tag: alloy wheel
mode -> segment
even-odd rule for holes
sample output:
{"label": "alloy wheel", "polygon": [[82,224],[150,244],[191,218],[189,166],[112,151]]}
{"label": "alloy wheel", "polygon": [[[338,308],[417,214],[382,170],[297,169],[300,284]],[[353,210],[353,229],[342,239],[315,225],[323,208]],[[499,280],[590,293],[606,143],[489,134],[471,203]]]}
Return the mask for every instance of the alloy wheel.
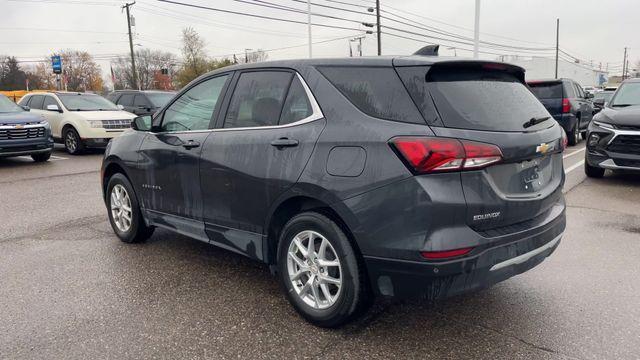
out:
{"label": "alloy wheel", "polygon": [[340,261],[335,250],[327,238],[315,231],[306,230],[299,233],[292,239],[287,252],[287,265],[288,275],[294,290],[301,300],[314,309],[325,309],[334,305],[340,294],[342,286],[342,271]]}
{"label": "alloy wheel", "polygon": [[68,150],[72,153],[76,151],[78,144],[78,140],[73,131],[69,130],[66,134],[65,141],[65,145]]}
{"label": "alloy wheel", "polygon": [[131,228],[132,218],[131,200],[124,186],[117,184],[112,188],[110,206],[113,220],[117,228],[122,232],[127,232]]}

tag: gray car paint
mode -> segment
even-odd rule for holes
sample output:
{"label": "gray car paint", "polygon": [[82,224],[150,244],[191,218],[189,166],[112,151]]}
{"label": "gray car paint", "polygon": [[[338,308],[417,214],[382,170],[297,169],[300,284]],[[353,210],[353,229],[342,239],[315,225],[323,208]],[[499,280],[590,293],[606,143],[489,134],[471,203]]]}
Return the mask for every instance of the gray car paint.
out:
{"label": "gray car paint", "polygon": [[[301,75],[315,96],[325,118],[318,121],[276,130],[204,131],[199,166],[195,152],[186,153],[168,139],[176,134],[154,134],[135,130],[113,141],[105,154],[103,168],[107,174],[112,164],[118,164],[129,174],[137,193],[145,193],[141,186],[155,181],[158,175],[180,180],[172,184],[167,195],[152,194],[149,201],[143,201],[147,221],[269,263],[276,261],[269,249],[277,239],[269,236],[268,229],[275,212],[290,199],[304,197],[312,199],[332,209],[353,235],[357,249],[365,258],[423,261],[418,252],[477,246],[479,250],[524,239],[531,239],[531,245],[553,240],[564,228],[564,201],[560,189],[564,179],[560,154],[548,158],[547,184],[521,199],[507,199],[511,189],[507,183],[492,183],[492,177],[521,175],[513,169],[515,163],[536,157],[536,145],[543,143],[559,144],[561,131],[557,124],[551,122],[545,130],[529,133],[502,133],[451,129],[383,120],[363,114],[333,86],[315,67],[324,65],[375,66],[392,66],[393,58],[379,57],[367,59],[331,59],[272,62],[229,67],[222,71],[269,68],[291,69]],[[387,141],[398,135],[413,136],[447,136],[493,143],[502,147],[506,163],[487,170],[414,176],[391,149]],[[526,223],[518,232],[492,237],[471,228],[469,219],[475,212],[492,211],[499,207],[506,215],[485,225],[496,227]],[[347,169],[353,165],[354,157],[331,157],[333,149],[357,147],[366,160],[361,171],[350,173]],[[140,145],[144,137],[167,137],[165,149],[151,159]],[[412,57],[396,60],[398,64],[425,66],[440,61],[465,62],[458,59]],[[293,137],[301,143],[294,149],[278,150],[268,145],[271,140],[280,137]],[[193,81],[181,93],[203,79],[222,72],[218,70]],[[328,172],[328,165],[349,174]],[[161,110],[154,118],[155,125],[163,115]],[[212,124],[223,115],[216,112]],[[180,136],[176,143],[191,139]],[[520,246],[517,251],[524,252],[528,246]],[[521,268],[526,270],[541,260]],[[371,278],[376,287],[379,279]]]}

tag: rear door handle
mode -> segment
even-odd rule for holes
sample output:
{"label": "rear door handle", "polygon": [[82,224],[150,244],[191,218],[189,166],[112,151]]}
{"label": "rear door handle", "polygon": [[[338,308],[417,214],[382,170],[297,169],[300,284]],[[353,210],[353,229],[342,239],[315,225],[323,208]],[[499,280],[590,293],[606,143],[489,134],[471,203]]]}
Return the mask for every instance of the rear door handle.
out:
{"label": "rear door handle", "polygon": [[188,142],[181,145],[186,149],[189,149],[196,148],[200,146],[200,143],[196,141],[192,140],[188,140]]}
{"label": "rear door handle", "polygon": [[286,147],[293,147],[298,146],[299,142],[298,141],[294,139],[285,138],[281,138],[279,139],[271,141],[271,145],[279,148]]}

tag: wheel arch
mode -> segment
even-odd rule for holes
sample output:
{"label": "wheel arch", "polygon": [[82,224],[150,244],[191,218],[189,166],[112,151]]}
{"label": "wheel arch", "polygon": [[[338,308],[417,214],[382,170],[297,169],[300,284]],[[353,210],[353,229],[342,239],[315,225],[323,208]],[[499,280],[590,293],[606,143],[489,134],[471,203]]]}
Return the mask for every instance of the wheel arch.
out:
{"label": "wheel arch", "polygon": [[355,237],[350,229],[355,228],[355,219],[348,208],[338,199],[328,193],[323,191],[315,194],[308,191],[303,191],[299,188],[289,191],[276,202],[271,208],[267,219],[265,223],[264,249],[265,249],[264,259],[267,264],[272,265],[277,264],[277,251],[280,234],[285,224],[295,215],[306,211],[314,211],[325,215],[337,224],[345,234],[351,243],[357,256],[361,257],[362,255]]}
{"label": "wheel arch", "polygon": [[127,172],[125,168],[117,157],[111,156],[104,160],[101,172],[101,176],[102,188],[103,199],[106,199],[106,195],[108,183],[109,179],[115,174],[120,173],[127,178],[134,188],[135,191],[135,186],[133,183],[131,178]]}

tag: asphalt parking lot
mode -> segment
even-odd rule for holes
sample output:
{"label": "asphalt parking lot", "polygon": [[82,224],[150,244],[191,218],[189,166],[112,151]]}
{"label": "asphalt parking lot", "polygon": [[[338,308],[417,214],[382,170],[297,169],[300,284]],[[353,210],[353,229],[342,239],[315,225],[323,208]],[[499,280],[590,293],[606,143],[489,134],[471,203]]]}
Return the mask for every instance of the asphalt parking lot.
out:
{"label": "asphalt parking lot", "polygon": [[58,150],[47,164],[37,164],[22,158],[0,160],[0,303],[0,359],[12,358],[390,358],[465,358],[640,359],[640,262],[640,175],[610,174],[601,180],[585,179],[582,167],[584,142],[565,153],[567,215],[568,227],[560,247],[550,258],[533,270],[478,293],[458,297],[442,303],[378,301],[365,318],[336,331],[314,328],[296,315],[266,267],[232,253],[160,230],[146,244],[126,245],[117,240],[108,223],[99,188],[100,153],[72,157]]}

